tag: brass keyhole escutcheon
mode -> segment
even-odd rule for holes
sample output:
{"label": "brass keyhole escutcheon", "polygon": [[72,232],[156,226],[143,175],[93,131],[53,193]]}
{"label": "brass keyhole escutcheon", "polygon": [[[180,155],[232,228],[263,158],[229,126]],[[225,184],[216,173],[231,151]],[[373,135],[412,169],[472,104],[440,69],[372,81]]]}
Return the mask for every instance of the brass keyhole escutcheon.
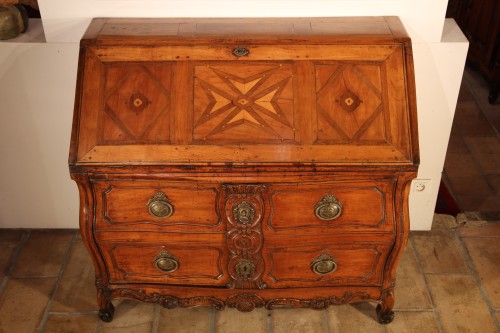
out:
{"label": "brass keyhole escutcheon", "polygon": [[323,253],[314,260],[311,264],[311,268],[313,272],[319,275],[324,275],[332,273],[337,269],[337,264],[335,260],[329,254],[325,253]]}
{"label": "brass keyhole escutcheon", "polygon": [[334,196],[329,194],[323,197],[315,206],[315,211],[314,209],[315,216],[321,220],[333,220],[337,218],[342,214],[343,206]]}
{"label": "brass keyhole escutcheon", "polygon": [[235,218],[239,223],[243,224],[247,224],[252,222],[254,218],[255,214],[255,210],[252,206],[252,205],[245,201],[243,201],[237,205],[233,208],[233,214]]}
{"label": "brass keyhole escutcheon", "polygon": [[163,192],[157,192],[147,203],[149,213],[153,216],[159,218],[168,218],[173,214],[174,210],[172,205],[166,196]]}
{"label": "brass keyhole escutcheon", "polygon": [[171,273],[175,271],[179,268],[179,262],[178,258],[166,251],[161,251],[156,257],[155,255],[154,261],[155,267],[159,270],[166,273]]}
{"label": "brass keyhole escutcheon", "polygon": [[234,48],[232,52],[233,54],[234,55],[238,57],[247,56],[248,56],[250,52],[247,48],[243,47],[236,47],[238,48]]}
{"label": "brass keyhole escutcheon", "polygon": [[244,259],[240,261],[235,265],[235,270],[238,276],[238,278],[242,279],[246,279],[251,278],[254,274],[256,268],[255,264],[248,260]]}

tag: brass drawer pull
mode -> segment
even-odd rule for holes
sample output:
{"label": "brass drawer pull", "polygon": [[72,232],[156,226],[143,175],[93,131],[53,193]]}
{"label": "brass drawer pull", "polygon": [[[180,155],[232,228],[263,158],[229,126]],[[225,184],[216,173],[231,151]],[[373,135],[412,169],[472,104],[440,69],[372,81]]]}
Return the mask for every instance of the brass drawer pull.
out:
{"label": "brass drawer pull", "polygon": [[165,194],[161,192],[157,192],[148,202],[147,204],[149,212],[152,216],[159,218],[166,218],[170,217],[173,213],[174,209],[172,205],[169,201]]}
{"label": "brass drawer pull", "polygon": [[313,272],[319,275],[325,275],[334,272],[337,268],[337,264],[335,260],[329,254],[325,253],[324,253],[319,256],[312,262],[311,263],[311,268]]}
{"label": "brass drawer pull", "polygon": [[248,56],[250,52],[247,48],[243,47],[236,47],[238,48],[234,48],[232,52],[233,54],[234,55],[238,57],[247,56]]}
{"label": "brass drawer pull", "polygon": [[316,217],[322,220],[333,220],[337,218],[341,215],[343,208],[342,204],[332,195],[328,195],[324,196],[322,200],[318,202],[315,206],[315,213]]}
{"label": "brass drawer pull", "polygon": [[173,255],[166,251],[161,251],[156,257],[155,255],[154,261],[155,267],[162,272],[171,273],[175,271],[179,268],[179,259]]}

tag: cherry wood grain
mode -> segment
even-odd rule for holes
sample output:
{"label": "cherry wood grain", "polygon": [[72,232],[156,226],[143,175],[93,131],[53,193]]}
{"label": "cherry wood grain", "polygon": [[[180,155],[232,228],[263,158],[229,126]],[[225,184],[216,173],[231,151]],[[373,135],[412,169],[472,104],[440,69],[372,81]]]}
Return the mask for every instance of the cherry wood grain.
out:
{"label": "cherry wood grain", "polygon": [[[332,305],[363,301],[377,302],[378,322],[389,323],[393,317],[395,272],[409,233],[408,196],[412,179],[417,175],[419,156],[415,89],[411,43],[398,17],[356,17],[352,18],[158,19],[95,18],[82,39],[69,161],[71,177],[77,182],[80,195],[80,230],[95,267],[99,317],[106,322],[113,319],[112,299],[123,298],[159,304],[167,308],[196,306],[229,307],[248,312],[256,308],[302,307],[322,309]],[[320,218],[316,209],[324,202],[334,202],[340,214],[331,220]],[[336,269],[325,274],[312,268],[319,262]],[[168,272],[159,265],[161,257],[177,268]],[[155,207],[167,214],[155,216]]]}
{"label": "cherry wood grain", "polygon": [[[169,242],[161,243],[136,243],[132,245],[125,243],[114,242],[110,244],[103,243],[100,247],[104,257],[109,264],[110,283],[143,282],[152,282],[176,285],[180,284],[211,285],[219,286],[227,284],[228,280],[227,274],[223,268],[227,265],[227,250],[221,244],[217,244],[199,242],[195,245],[188,243],[183,243],[173,240]],[[163,272],[155,267],[155,257],[162,251],[167,251],[178,259],[180,268],[170,273]]]}
{"label": "cherry wood grain", "polygon": [[[276,247],[273,242],[266,247],[263,253],[267,260],[265,280],[270,288],[304,287],[317,286],[353,285],[382,285],[383,267],[387,257],[390,245],[356,243],[352,244],[324,244],[316,242],[306,245],[297,240],[294,244],[282,244],[282,247]],[[336,270],[330,274],[320,275],[313,272],[310,264],[323,253],[330,254],[337,264]]]}

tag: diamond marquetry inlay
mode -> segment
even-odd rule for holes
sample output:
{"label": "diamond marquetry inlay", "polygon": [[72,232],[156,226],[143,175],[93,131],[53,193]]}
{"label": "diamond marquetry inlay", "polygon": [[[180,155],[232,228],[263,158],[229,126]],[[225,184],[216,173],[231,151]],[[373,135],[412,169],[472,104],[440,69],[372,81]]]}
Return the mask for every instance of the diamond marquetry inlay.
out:
{"label": "diamond marquetry inlay", "polygon": [[293,119],[293,105],[291,75],[291,70],[289,66],[276,65],[242,66],[235,65],[231,66],[200,66],[196,68],[195,97],[195,114],[197,118],[194,130],[194,138],[201,141],[222,140],[232,140],[239,141],[246,140],[289,140],[294,138]]}
{"label": "diamond marquetry inlay", "polygon": [[146,96],[139,92],[132,94],[130,98],[129,108],[133,111],[137,113],[138,113],[144,110],[151,103],[147,98]]}
{"label": "diamond marquetry inlay", "polygon": [[339,141],[360,141],[364,140],[375,141],[385,141],[385,127],[381,89],[380,68],[375,65],[347,65],[340,64],[336,65],[316,65],[317,91],[318,126],[318,139],[328,141],[332,140]]}
{"label": "diamond marquetry inlay", "polygon": [[168,141],[169,137],[168,124],[168,114],[170,99],[170,66],[126,66],[108,66],[106,74],[105,116],[103,120],[102,133],[102,141],[127,141],[132,142],[154,140]]}
{"label": "diamond marquetry inlay", "polygon": [[360,105],[361,101],[358,96],[353,93],[349,91],[346,91],[342,96],[339,101],[339,102],[341,106],[345,111],[350,112],[354,111]]}

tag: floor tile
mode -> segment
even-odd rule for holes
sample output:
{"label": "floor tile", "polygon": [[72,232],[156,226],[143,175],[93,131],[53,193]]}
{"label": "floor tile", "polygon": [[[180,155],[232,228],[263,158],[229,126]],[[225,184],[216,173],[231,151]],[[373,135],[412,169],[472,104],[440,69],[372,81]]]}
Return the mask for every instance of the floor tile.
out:
{"label": "floor tile", "polygon": [[466,246],[475,268],[480,278],[485,291],[494,308],[500,309],[500,238],[491,237],[493,238],[464,238],[464,242]]}
{"label": "floor tile", "polygon": [[12,255],[14,254],[16,247],[16,245],[4,244],[0,244],[0,282],[1,282],[10,267]]}
{"label": "floor tile", "polygon": [[[353,304],[349,304],[338,306],[332,306],[327,309],[328,321],[329,332],[355,333],[359,332],[382,333],[384,332],[384,326],[378,323],[375,310],[376,305],[372,303],[357,303]],[[298,331],[289,331],[292,332],[300,332]]]}
{"label": "floor tile", "polygon": [[58,275],[64,258],[69,248],[70,242],[76,230],[35,230],[32,231],[17,260],[11,275],[15,277],[24,276],[54,276]]}
{"label": "floor tile", "polygon": [[51,311],[57,312],[74,311],[92,311],[98,309],[96,298],[95,276],[93,264],[87,251],[80,237],[76,241],[61,278],[54,300],[52,304]]}
{"label": "floor tile", "polygon": [[43,333],[94,333],[96,329],[98,318],[97,314],[70,314],[66,315],[49,315],[44,328]]}
{"label": "floor tile", "polygon": [[491,196],[468,195],[463,195],[455,194],[456,197],[460,205],[460,208],[464,211],[472,211],[493,212],[499,212],[500,202],[500,197],[489,195]]}
{"label": "floor tile", "polygon": [[20,241],[24,231],[19,229],[0,229],[0,244],[16,244]]}
{"label": "floor tile", "polygon": [[161,308],[160,313],[157,333],[192,333],[199,332],[208,333],[210,329],[210,318],[212,309],[209,307],[200,307],[198,308],[183,308],[169,309]]}
{"label": "floor tile", "polygon": [[487,175],[486,178],[486,179],[488,183],[491,187],[493,191],[496,195],[500,195],[500,174],[495,174],[491,175]]}
{"label": "floor tile", "polygon": [[272,332],[275,333],[308,332],[315,333],[321,333],[325,332],[324,319],[324,311],[320,311],[311,309],[279,309],[271,313],[272,321]]}
{"label": "floor tile", "polygon": [[482,175],[478,165],[474,160],[472,154],[454,153],[450,153],[446,155],[444,167],[447,177],[457,177],[476,176],[480,176]]}
{"label": "floor tile", "polygon": [[472,137],[464,138],[467,144],[483,172],[487,174],[500,174],[500,139],[494,135],[489,137]]}
{"label": "floor tile", "polygon": [[450,137],[447,149],[447,153],[463,153],[467,154],[469,151],[463,138],[461,132],[459,134],[455,134],[452,132],[450,136]]}
{"label": "floor tile", "polygon": [[115,311],[113,320],[109,323],[101,322],[102,326],[98,333],[151,333],[153,323],[154,307],[152,304],[144,303],[133,301],[124,300],[122,301],[117,301],[115,305]]}
{"label": "floor tile", "polygon": [[[489,222],[482,226],[472,227],[463,227],[459,229],[461,236],[465,238],[466,237],[500,237],[500,222]],[[500,242],[500,238],[498,241]]]}
{"label": "floor tile", "polygon": [[256,309],[250,312],[245,313],[234,309],[226,309],[223,311],[216,312],[216,333],[231,333],[235,332],[242,333],[266,333],[269,325],[268,316],[274,314],[276,311],[271,312],[264,309]]}
{"label": "floor tile", "polygon": [[39,326],[56,283],[56,278],[30,278],[28,279],[10,279],[7,284],[6,288],[0,298],[0,313],[2,314],[0,318],[0,332],[8,333],[13,332],[21,333],[28,332],[35,332]]}
{"label": "floor tile", "polygon": [[475,99],[470,90],[466,85],[462,84],[459,91],[458,101],[461,102],[470,101],[474,101]]}
{"label": "floor tile", "polygon": [[452,177],[448,176],[447,178],[454,192],[458,195],[467,195],[484,196],[493,195],[493,192],[485,178],[474,176],[464,176]]}
{"label": "floor tile", "polygon": [[480,108],[478,104],[475,99],[471,99],[473,100],[469,100],[461,101],[461,103],[457,103],[455,115],[454,120],[455,121],[464,117],[469,116],[474,116],[478,114],[479,111],[480,113]]}
{"label": "floor tile", "polygon": [[496,109],[489,113],[487,111],[486,114],[488,115],[488,119],[496,130],[497,133],[500,133],[500,116],[499,111],[500,107],[499,105]]}
{"label": "floor tile", "polygon": [[408,333],[440,333],[439,325],[433,312],[396,311],[394,320],[391,324],[387,325],[387,333],[399,333],[403,332]]}
{"label": "floor tile", "polygon": [[474,136],[494,136],[495,134],[494,129],[486,118],[476,104],[473,112],[466,110],[468,112],[464,112],[464,110],[460,110],[460,105],[457,109],[455,115],[456,119],[454,121],[453,125],[459,127],[463,135],[467,137]]}
{"label": "floor tile", "polygon": [[460,243],[453,232],[442,230],[413,232],[412,235],[414,246],[422,266],[424,273],[469,273],[470,271],[467,263],[463,255]]}
{"label": "floor tile", "polygon": [[497,333],[496,326],[485,301],[482,296],[479,288],[476,284],[473,276],[465,275],[427,275],[428,285],[438,313],[445,332],[466,332]]}
{"label": "floor tile", "polygon": [[448,214],[439,214],[435,213],[433,219],[431,229],[434,230],[449,230],[454,229],[458,227],[457,219],[453,216]]}
{"label": "floor tile", "polygon": [[395,295],[395,309],[427,309],[432,308],[424,278],[420,272],[418,265],[410,244],[408,244],[401,258],[397,269]]}

